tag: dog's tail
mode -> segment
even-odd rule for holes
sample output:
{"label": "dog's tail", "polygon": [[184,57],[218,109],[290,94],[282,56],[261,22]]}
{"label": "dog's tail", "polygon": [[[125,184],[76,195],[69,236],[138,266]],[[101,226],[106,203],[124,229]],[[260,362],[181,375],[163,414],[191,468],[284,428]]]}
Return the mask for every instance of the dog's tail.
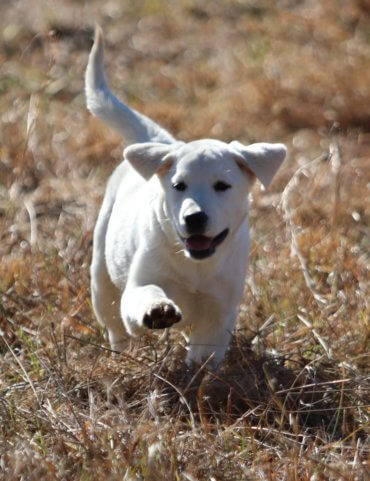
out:
{"label": "dog's tail", "polygon": [[126,140],[129,144],[134,143],[151,142],[172,143],[176,141],[167,131],[145,116],[128,107],[117,99],[108,88],[105,78],[103,57],[104,55],[104,47],[103,34],[101,28],[97,26],[95,32],[95,40],[91,51],[89,57],[85,78],[85,90],[87,102],[87,106],[90,111],[124,136]]}

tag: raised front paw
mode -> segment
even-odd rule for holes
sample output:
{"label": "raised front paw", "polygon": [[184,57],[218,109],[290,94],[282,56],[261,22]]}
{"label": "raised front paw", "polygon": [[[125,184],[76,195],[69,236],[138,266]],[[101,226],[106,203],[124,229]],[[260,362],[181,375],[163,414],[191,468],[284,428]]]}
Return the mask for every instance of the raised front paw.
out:
{"label": "raised front paw", "polygon": [[181,321],[182,317],[181,311],[179,309],[175,304],[168,300],[161,300],[152,304],[145,314],[143,319],[143,323],[147,328],[152,329],[163,329],[171,327],[172,325]]}

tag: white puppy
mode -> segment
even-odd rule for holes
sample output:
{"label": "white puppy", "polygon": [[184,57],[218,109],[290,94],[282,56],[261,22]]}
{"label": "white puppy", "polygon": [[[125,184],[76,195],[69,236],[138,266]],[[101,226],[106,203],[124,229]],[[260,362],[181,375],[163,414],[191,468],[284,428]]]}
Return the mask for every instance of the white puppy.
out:
{"label": "white puppy", "polygon": [[95,227],[91,273],[92,302],[98,321],[107,329],[112,349],[120,351],[125,345],[125,331],[135,336],[149,329],[163,329],[173,326],[182,329],[188,326],[189,331],[187,363],[200,362],[210,357],[214,366],[218,365],[225,353],[237,318],[239,304],[242,298],[249,251],[248,194],[256,176],[267,188],[287,153],[283,144],[259,143],[245,146],[238,142],[227,143],[206,139],[186,143],[175,140],[169,133],[148,118],[124,105],[109,91],[104,76],[102,31],[97,29],[86,72],[86,93],[88,110],[123,134],[130,145],[124,151],[124,160],[116,169],[109,181],[101,210]]}

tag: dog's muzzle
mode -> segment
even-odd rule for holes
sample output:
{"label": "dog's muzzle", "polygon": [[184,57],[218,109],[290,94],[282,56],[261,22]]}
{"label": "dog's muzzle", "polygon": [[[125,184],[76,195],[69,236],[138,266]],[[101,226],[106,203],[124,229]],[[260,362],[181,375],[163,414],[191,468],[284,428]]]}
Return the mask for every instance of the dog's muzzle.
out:
{"label": "dog's muzzle", "polygon": [[197,259],[204,259],[213,255],[217,247],[224,241],[228,234],[229,229],[225,229],[219,234],[216,237],[212,238],[202,235],[192,235],[187,238],[181,238],[184,244],[186,249],[192,258]]}

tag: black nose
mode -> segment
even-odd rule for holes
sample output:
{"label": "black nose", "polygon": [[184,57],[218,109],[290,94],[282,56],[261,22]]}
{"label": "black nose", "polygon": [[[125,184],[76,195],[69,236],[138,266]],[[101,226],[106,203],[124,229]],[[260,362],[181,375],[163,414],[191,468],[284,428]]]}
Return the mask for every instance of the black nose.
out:
{"label": "black nose", "polygon": [[187,230],[189,234],[201,234],[204,232],[208,218],[207,214],[203,213],[205,212],[200,211],[200,212],[193,213],[185,216],[184,218],[186,225]]}

